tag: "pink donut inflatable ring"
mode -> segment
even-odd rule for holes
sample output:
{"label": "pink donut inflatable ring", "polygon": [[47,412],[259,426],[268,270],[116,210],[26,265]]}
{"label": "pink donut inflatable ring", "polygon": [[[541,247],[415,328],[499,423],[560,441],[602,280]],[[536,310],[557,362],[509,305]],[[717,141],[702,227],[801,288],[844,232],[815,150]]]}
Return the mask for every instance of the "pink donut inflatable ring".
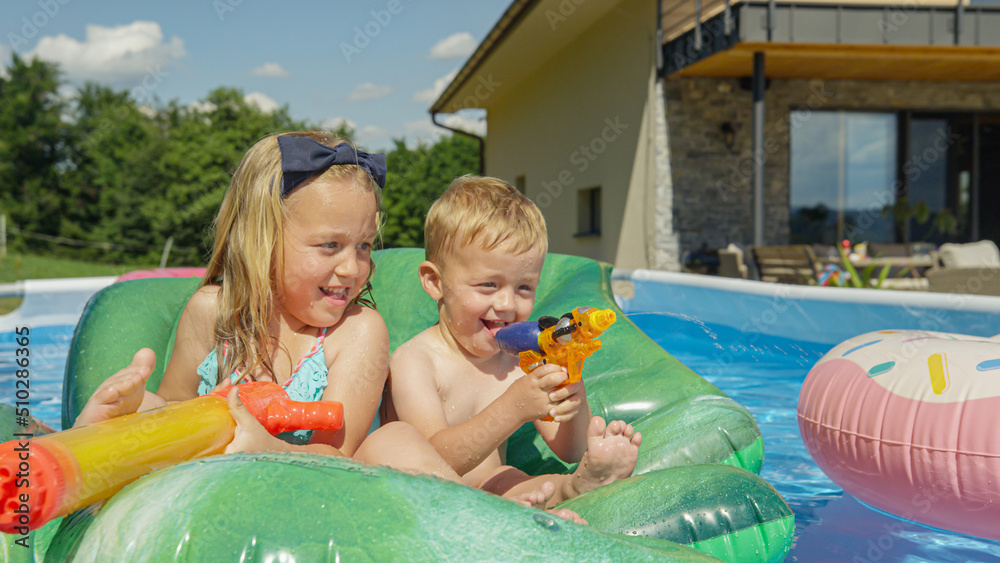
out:
{"label": "pink donut inflatable ring", "polygon": [[921,331],[882,331],[868,333],[845,341],[828,352],[810,371],[801,390],[798,408],[799,429],[805,445],[819,467],[846,492],[876,508],[926,525],[1000,541],[1000,339]]}

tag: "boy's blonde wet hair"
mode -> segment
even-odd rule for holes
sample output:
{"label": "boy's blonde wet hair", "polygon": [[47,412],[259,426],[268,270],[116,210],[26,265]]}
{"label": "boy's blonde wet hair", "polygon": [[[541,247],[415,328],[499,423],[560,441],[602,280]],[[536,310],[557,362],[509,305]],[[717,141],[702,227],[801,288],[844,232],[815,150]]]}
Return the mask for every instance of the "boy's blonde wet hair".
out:
{"label": "boy's blonde wet hair", "polygon": [[278,283],[283,277],[283,226],[288,217],[283,201],[300,190],[309,189],[309,181],[351,181],[362,189],[374,193],[377,209],[381,210],[381,189],[368,173],[358,165],[335,165],[314,176],[283,198],[281,194],[282,178],[280,149],[277,140],[279,136],[307,137],[332,148],[347,142],[329,132],[316,130],[275,134],[262,138],[247,151],[234,173],[214,223],[215,238],[203,285],[219,284],[217,321],[214,334],[219,370],[217,382],[223,382],[236,369],[250,376],[262,366],[264,373],[275,375],[269,352],[272,346],[269,324],[274,314],[274,302]]}
{"label": "boy's blonde wet hair", "polygon": [[426,259],[442,267],[445,260],[459,248],[471,245],[475,245],[486,250],[491,250],[508,241],[512,242],[511,250],[516,253],[524,252],[537,244],[543,254],[547,251],[547,232],[544,218],[536,204],[509,184],[497,178],[467,175],[455,179],[430,208],[425,224],[425,249]]}

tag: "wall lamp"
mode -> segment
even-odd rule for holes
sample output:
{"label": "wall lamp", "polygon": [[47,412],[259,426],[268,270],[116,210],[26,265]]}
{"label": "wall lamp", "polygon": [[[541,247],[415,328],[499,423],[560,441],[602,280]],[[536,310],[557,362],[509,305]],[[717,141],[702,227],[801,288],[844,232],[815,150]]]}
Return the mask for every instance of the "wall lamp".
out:
{"label": "wall lamp", "polygon": [[725,146],[729,149],[733,148],[735,144],[735,128],[731,122],[724,122],[720,128]]}

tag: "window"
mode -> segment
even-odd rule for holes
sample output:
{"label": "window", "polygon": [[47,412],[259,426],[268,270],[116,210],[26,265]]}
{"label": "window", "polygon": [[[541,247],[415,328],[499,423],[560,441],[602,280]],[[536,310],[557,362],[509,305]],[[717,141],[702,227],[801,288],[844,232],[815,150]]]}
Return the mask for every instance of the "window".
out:
{"label": "window", "polygon": [[846,238],[856,242],[965,242],[983,239],[1000,240],[1000,224],[995,219],[1000,208],[1000,183],[997,164],[1000,160],[1000,114],[916,111],[886,112],[807,111],[791,113],[790,242],[833,244]]}
{"label": "window", "polygon": [[601,187],[593,187],[595,188],[582,189],[578,191],[577,205],[578,225],[575,237],[600,236],[601,232]]}
{"label": "window", "polygon": [[793,112],[789,120],[792,125],[791,150],[790,231],[792,244],[819,243],[831,245],[842,239],[875,242],[893,242],[895,234],[891,217],[882,217],[883,207],[895,204],[897,122],[895,113],[821,112]]}

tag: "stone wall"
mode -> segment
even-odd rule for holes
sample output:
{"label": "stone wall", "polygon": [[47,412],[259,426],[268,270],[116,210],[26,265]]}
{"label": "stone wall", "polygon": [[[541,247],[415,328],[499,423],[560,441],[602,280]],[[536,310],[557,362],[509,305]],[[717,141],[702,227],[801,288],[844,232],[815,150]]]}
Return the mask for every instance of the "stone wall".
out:
{"label": "stone wall", "polygon": [[[682,254],[702,247],[721,248],[730,243],[749,245],[753,243],[752,156],[752,95],[737,79],[681,79],[664,79],[664,87],[673,196],[673,223]],[[766,244],[787,244],[789,236],[789,139],[801,122],[791,121],[791,111],[803,111],[806,120],[810,111],[860,110],[930,110],[953,111],[971,110],[1000,111],[1000,89],[993,83],[882,82],[803,80],[771,80],[765,95],[765,156],[764,171],[765,217],[764,235]],[[722,126],[728,121],[735,131],[733,147],[726,147]]]}

